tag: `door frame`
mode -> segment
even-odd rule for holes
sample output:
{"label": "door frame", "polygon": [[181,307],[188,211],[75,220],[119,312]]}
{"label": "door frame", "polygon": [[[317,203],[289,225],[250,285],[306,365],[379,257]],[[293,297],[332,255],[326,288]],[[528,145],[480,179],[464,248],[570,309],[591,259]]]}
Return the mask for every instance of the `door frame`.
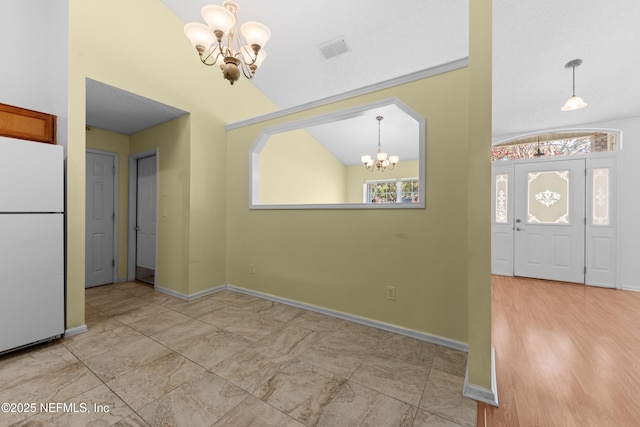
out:
{"label": "door frame", "polygon": [[[152,149],[129,155],[129,188],[128,231],[128,269],[127,276],[129,281],[135,280],[137,244],[135,229],[135,225],[137,221],[137,163],[139,159],[152,156],[156,156],[156,184],[158,183],[159,167],[159,151],[157,147]],[[158,216],[158,209],[156,209],[156,245],[155,255],[156,259],[155,264],[156,266],[154,286],[158,284],[158,265],[157,261],[158,255],[158,229],[159,225]],[[156,207],[158,202],[159,185],[156,185]]]}
{"label": "door frame", "polygon": [[[586,222],[585,227],[585,266],[587,270],[584,285],[622,289],[619,279],[619,263],[617,259],[620,252],[620,222],[619,218],[620,204],[619,189],[620,163],[618,159],[622,149],[621,132],[609,130],[618,134],[619,145],[617,151],[613,152],[584,154],[583,155],[548,157],[539,160],[550,162],[585,158],[586,165],[585,198],[584,196]],[[613,258],[613,283],[609,284],[588,278],[593,266],[588,255],[593,243],[589,240],[594,237],[592,225],[588,223],[591,219],[592,198],[590,193],[591,177],[591,170],[602,166],[611,168],[610,190],[613,201],[609,206],[612,212],[611,219],[612,237],[614,241],[612,246]],[[515,261],[513,256],[515,250],[514,231],[510,232],[512,241],[510,259],[505,259],[506,263],[498,264],[495,258],[496,251],[494,244],[496,228],[495,213],[495,173],[508,174],[510,182],[508,187],[509,215],[508,223],[504,224],[513,230],[515,222],[513,221],[514,203],[515,164],[536,163],[538,159],[520,159],[518,160],[498,161],[492,163],[492,215],[491,219],[492,229],[491,243],[492,247],[492,274],[514,276]],[[493,165],[499,168],[497,172],[493,170]],[[511,274],[506,274],[508,269]]]}
{"label": "door frame", "polygon": [[[90,148],[86,148],[86,153],[104,155],[112,157],[114,162],[113,185],[113,210],[114,214],[113,229],[113,258],[114,262],[112,268],[112,283],[119,283],[118,271],[119,261],[118,257],[119,253],[118,249],[119,213],[119,189],[118,185],[119,169],[119,161],[118,163],[119,156],[117,152],[110,151]],[[86,255],[87,248],[85,246],[85,257]],[[86,166],[86,155],[85,157],[85,168]],[[85,230],[85,235],[86,237],[87,230]]]}

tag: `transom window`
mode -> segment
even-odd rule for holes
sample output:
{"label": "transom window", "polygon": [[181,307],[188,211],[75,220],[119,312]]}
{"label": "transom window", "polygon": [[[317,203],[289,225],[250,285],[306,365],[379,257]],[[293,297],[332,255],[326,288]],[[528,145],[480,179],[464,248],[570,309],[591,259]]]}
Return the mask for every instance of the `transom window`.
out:
{"label": "transom window", "polygon": [[406,178],[408,179],[384,180],[378,180],[364,181],[363,202],[366,203],[419,203],[419,182],[418,178]]}
{"label": "transom window", "polygon": [[513,160],[533,158],[574,155],[598,152],[617,151],[617,134],[604,132],[576,132],[572,133],[564,132],[565,133],[543,134],[514,140],[504,144],[492,147],[492,161],[507,160]]}

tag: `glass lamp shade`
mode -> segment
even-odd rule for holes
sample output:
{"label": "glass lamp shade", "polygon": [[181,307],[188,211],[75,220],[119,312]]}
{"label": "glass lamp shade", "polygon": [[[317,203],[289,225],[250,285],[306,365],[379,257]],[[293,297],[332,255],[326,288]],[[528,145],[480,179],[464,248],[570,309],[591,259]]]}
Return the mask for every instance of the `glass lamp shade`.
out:
{"label": "glass lamp shade", "polygon": [[229,30],[236,24],[236,18],[230,11],[223,7],[218,5],[207,5],[202,8],[201,15],[213,32],[214,31],[220,31],[224,34],[228,34]]}
{"label": "glass lamp shade", "polygon": [[379,152],[377,154],[377,159],[380,161],[386,161],[387,159],[387,153]]}
{"label": "glass lamp shade", "polygon": [[252,21],[248,21],[241,26],[241,32],[244,37],[249,45],[257,45],[263,48],[271,36],[271,32],[268,27],[258,22]]}
{"label": "glass lamp shade", "polygon": [[261,49],[258,54],[255,64],[258,69],[266,58],[266,52],[262,49]]}
{"label": "glass lamp shade", "polygon": [[584,102],[582,98],[578,96],[573,95],[571,98],[569,98],[561,109],[561,111],[570,111],[577,110],[583,108],[585,108],[588,104]]}
{"label": "glass lamp shade", "polygon": [[210,28],[203,24],[199,23],[189,23],[184,26],[184,30],[185,34],[189,39],[194,47],[203,46],[201,47],[205,50],[211,46],[215,42],[215,37]]}
{"label": "glass lamp shade", "polygon": [[370,155],[364,155],[360,157],[363,164],[368,164],[372,159]]}
{"label": "glass lamp shade", "polygon": [[399,159],[399,156],[395,155],[389,157],[389,162],[394,165],[398,163]]}
{"label": "glass lamp shade", "polygon": [[[246,45],[242,47],[241,52],[243,56],[245,64],[250,64],[255,57],[255,53],[250,45]],[[257,58],[254,64],[257,68],[259,68],[267,56],[265,51],[261,49],[258,53]]]}

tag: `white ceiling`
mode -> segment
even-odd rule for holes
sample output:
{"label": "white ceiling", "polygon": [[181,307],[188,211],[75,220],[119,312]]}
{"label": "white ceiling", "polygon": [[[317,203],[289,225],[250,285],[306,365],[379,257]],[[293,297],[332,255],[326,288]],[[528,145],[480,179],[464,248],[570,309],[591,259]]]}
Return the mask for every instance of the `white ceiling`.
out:
{"label": "white ceiling", "polygon": [[129,135],[189,113],[182,110],[140,96],[91,79],[86,79],[86,125]]}
{"label": "white ceiling", "polygon": [[[239,0],[238,23],[253,20],[261,22],[271,28],[272,36],[265,46],[267,58],[253,80],[254,84],[282,109],[294,107],[419,71],[468,56],[468,0],[405,0],[398,2],[383,0],[330,0],[316,1],[284,0]],[[203,6],[210,3],[222,4],[222,0],[161,0],[184,22],[204,22],[200,13]],[[322,54],[319,46],[336,39],[343,39],[350,50],[346,53],[327,60]],[[193,49],[194,61],[198,55]],[[220,73],[215,68],[211,73]]]}
{"label": "white ceiling", "polygon": [[[637,70],[640,66],[640,0],[543,0],[529,1],[493,0],[493,134],[495,139],[503,136],[547,129],[553,129],[618,118],[640,116],[640,75]],[[572,72],[563,66],[576,57],[585,61],[576,70],[576,93],[589,104],[587,108],[571,112],[561,112],[560,109],[572,92]]]}
{"label": "white ceiling", "polygon": [[[493,139],[516,134],[574,126],[597,121],[640,116],[640,48],[640,0],[540,0],[534,1],[493,0]],[[282,109],[297,106],[429,68],[468,56],[468,0],[327,0],[314,2],[294,0],[240,0],[239,22],[257,19],[272,30],[272,37],[266,46],[267,59],[252,82]],[[201,22],[200,11],[203,5],[211,3],[220,4],[222,0],[162,0],[181,20]],[[571,93],[571,71],[563,66],[576,57],[585,61],[576,71],[576,92],[590,105],[584,110],[561,113],[560,108]],[[350,49],[348,53],[329,59],[323,57],[317,46],[337,38],[343,38]],[[94,111],[87,111],[87,122],[99,120],[107,98],[103,97]],[[134,105],[130,111],[116,106],[112,109],[129,116],[142,110]],[[144,107],[151,112],[154,106],[147,103]],[[185,49],[191,47],[185,36]]]}

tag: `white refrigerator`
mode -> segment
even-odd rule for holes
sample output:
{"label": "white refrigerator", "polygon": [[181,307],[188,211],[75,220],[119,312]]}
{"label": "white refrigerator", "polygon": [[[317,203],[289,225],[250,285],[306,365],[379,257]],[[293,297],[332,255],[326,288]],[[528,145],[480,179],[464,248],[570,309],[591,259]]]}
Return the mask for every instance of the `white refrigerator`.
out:
{"label": "white refrigerator", "polygon": [[64,233],[64,197],[63,146],[0,137],[0,353],[60,336],[65,329]]}

